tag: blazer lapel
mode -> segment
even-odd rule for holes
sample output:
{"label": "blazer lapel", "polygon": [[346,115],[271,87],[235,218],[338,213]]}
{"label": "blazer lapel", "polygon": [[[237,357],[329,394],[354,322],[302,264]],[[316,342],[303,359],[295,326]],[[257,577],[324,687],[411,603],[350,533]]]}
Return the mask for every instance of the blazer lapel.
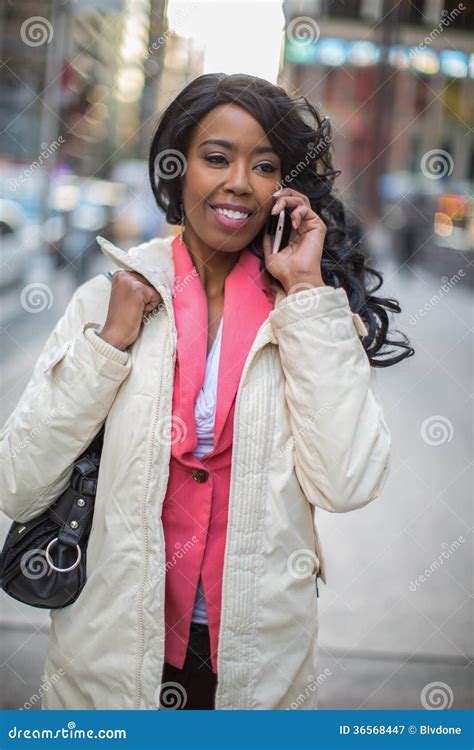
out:
{"label": "blazer lapel", "polygon": [[241,254],[238,262],[227,277],[225,283],[224,314],[221,346],[218,375],[218,386],[214,446],[218,448],[228,415],[237,392],[245,361],[259,329],[273,308],[273,300],[271,287],[264,276],[259,270],[260,260],[246,248]]}
{"label": "blazer lapel", "polygon": [[208,322],[208,307],[205,292],[188,251],[178,236],[173,240],[172,247],[175,272],[173,295],[173,303],[177,333],[177,357],[175,386],[173,396],[173,417],[177,424],[173,424],[173,430],[180,434],[182,440],[173,447],[181,455],[193,451],[197,445],[197,437],[194,416],[194,408],[201,388],[204,382],[206,362]]}
{"label": "blazer lapel", "polygon": [[[239,260],[225,279],[223,325],[218,374],[217,400],[214,433],[214,450],[218,449],[226,420],[237,392],[245,361],[259,329],[274,307],[274,290],[264,274],[259,271],[260,259],[246,249],[241,252]],[[194,451],[197,443],[194,415],[194,407],[205,378],[207,351],[208,319],[208,305],[205,291],[186,247],[178,236],[173,240],[172,247],[175,272],[173,300],[177,333],[177,379],[173,402],[173,416],[182,420],[187,426],[186,430],[175,428],[185,436],[179,446],[173,446],[182,454]]]}

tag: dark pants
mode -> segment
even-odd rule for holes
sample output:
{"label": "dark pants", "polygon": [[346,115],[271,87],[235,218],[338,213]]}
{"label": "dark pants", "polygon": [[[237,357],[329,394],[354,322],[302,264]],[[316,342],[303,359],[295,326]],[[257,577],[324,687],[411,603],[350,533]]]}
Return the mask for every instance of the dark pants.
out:
{"label": "dark pants", "polygon": [[210,646],[209,631],[207,625],[196,623],[191,623],[190,637],[185,661],[182,669],[177,668],[166,662],[163,669],[160,696],[160,709],[185,710],[213,710],[215,694],[217,683],[217,674],[212,671],[210,659]]}

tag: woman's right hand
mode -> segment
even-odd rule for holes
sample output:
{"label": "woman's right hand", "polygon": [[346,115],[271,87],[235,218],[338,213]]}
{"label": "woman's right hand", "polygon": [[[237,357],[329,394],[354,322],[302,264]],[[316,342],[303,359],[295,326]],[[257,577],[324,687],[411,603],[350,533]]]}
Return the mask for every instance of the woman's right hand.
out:
{"label": "woman's right hand", "polygon": [[162,302],[162,297],[148,280],[138,272],[121,270],[114,272],[112,279],[112,288],[106,321],[100,333],[100,337],[113,346],[123,351],[135,341],[139,334],[144,317]]}

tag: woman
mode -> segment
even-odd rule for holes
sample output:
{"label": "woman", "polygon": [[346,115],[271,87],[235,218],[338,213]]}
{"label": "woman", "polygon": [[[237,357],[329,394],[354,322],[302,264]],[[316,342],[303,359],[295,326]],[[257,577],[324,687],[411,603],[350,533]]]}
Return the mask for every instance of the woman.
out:
{"label": "woman", "polygon": [[[374,297],[382,276],[369,268],[345,221],[342,205],[333,192],[329,126],[306,100],[294,102],[283,90],[258,78],[241,75],[204,75],[191,82],[163,113],[150,147],[150,174],[155,197],[170,224],[181,224],[181,235],[148,242],[125,252],[98,237],[103,253],[118,266],[111,284],[102,274],[80,285],[44,348],[28,386],[3,431],[1,507],[13,520],[26,521],[43,511],[67,486],[72,463],[107,421],[93,522],[87,553],[87,582],[75,604],[52,612],[42,705],[45,709],[317,709],[318,629],[317,577],[327,581],[314,511],[345,512],[364,506],[380,494],[390,469],[390,435],[377,394],[374,367],[391,365],[414,352],[404,343],[389,342],[405,350],[390,359],[384,350],[388,327],[387,309],[400,313],[397,302]],[[285,207],[292,219],[288,246],[273,255],[265,228],[269,216]],[[368,277],[378,278],[378,286],[368,290]]]}

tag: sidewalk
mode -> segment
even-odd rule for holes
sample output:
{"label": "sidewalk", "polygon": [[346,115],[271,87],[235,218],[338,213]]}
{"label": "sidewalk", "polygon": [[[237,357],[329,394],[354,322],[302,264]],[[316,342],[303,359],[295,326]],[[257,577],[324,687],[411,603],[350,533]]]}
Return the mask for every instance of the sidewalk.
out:
{"label": "sidewalk", "polygon": [[[381,497],[355,513],[333,514],[318,510],[317,517],[328,570],[328,585],[320,585],[320,671],[331,670],[319,691],[320,709],[421,709],[420,693],[429,682],[445,682],[453,696],[452,709],[473,708],[472,654],[471,563],[468,543],[463,543],[421,584],[418,579],[456,538],[470,539],[472,454],[470,445],[469,388],[472,378],[468,326],[471,316],[471,295],[460,283],[413,326],[409,317],[431,299],[439,284],[435,274],[418,269],[401,275],[394,261],[384,261],[383,239],[378,246],[385,271],[381,296],[399,299],[403,312],[390,323],[408,334],[417,354],[398,366],[377,370],[380,395],[393,440],[391,473]],[[38,689],[45,653],[49,620],[47,612],[26,607],[2,597],[0,605],[2,628],[0,681],[3,686],[2,708],[18,708]],[[22,333],[22,348],[16,349],[2,368],[7,380],[8,403],[3,399],[3,410],[14,405],[24,386],[24,377],[48,332],[33,330],[27,341]],[[423,426],[429,419],[440,425],[439,416],[452,428],[451,438],[437,444],[423,439]],[[2,516],[0,528],[2,540],[11,521]],[[97,273],[111,267],[99,257]]]}

